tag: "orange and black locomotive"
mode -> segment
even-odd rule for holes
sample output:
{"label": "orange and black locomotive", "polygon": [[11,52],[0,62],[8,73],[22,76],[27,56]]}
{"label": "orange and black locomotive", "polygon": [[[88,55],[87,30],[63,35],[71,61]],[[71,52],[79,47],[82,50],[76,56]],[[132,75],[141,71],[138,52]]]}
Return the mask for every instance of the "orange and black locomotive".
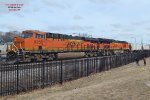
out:
{"label": "orange and black locomotive", "polygon": [[110,55],[118,53],[122,53],[129,52],[131,48],[130,44],[129,43],[124,41],[120,41],[109,39],[99,38],[95,38],[83,37],[68,35],[54,33],[37,31],[35,30],[27,30],[22,32],[22,36],[14,37],[14,39],[11,45],[8,46],[7,52],[8,59],[20,58],[24,60],[25,59],[31,60],[44,59],[57,59],[58,55],[58,53],[77,52],[84,52],[85,54],[85,56],[93,56]]}

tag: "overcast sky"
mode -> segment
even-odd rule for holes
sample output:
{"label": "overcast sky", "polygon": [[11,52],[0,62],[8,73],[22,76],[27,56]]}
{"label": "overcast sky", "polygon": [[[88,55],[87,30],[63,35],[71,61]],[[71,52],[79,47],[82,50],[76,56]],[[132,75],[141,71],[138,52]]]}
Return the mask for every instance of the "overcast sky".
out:
{"label": "overcast sky", "polygon": [[[150,1],[148,0],[0,0],[0,31],[12,31],[16,30],[20,31],[28,29],[31,29],[52,32],[56,32],[65,34],[78,33],[87,33],[92,34],[93,37],[101,37],[110,38],[129,41],[130,42],[134,42],[136,37],[137,42],[141,44],[141,39],[143,36],[143,42],[146,43],[150,43],[150,11],[149,13],[150,7]],[[20,3],[24,4],[20,11],[15,12],[9,11],[8,10],[7,6],[4,4],[10,4],[12,3]]]}

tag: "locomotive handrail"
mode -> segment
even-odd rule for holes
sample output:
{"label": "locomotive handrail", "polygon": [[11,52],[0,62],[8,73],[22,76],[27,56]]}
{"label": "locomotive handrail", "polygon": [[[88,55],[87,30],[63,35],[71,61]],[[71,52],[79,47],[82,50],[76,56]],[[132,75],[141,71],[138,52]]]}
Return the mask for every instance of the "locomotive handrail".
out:
{"label": "locomotive handrail", "polygon": [[20,47],[22,51],[24,51],[21,44],[20,42]]}
{"label": "locomotive handrail", "polygon": [[18,49],[14,43],[12,43],[13,45],[17,50],[18,52]]}

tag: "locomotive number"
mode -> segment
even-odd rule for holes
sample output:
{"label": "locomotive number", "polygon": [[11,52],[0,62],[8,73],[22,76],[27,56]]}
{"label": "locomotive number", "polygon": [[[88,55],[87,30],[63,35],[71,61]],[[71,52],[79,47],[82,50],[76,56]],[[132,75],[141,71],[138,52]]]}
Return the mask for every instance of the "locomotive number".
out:
{"label": "locomotive number", "polygon": [[41,40],[35,40],[34,43],[37,44],[43,44],[43,41]]}

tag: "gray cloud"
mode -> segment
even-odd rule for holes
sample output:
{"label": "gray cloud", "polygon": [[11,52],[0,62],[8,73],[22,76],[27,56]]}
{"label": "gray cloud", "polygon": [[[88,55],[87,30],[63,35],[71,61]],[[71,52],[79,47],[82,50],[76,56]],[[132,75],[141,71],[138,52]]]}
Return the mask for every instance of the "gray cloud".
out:
{"label": "gray cloud", "polygon": [[135,26],[140,26],[148,24],[150,24],[150,20],[146,20],[142,21],[132,22],[131,24]]}
{"label": "gray cloud", "polygon": [[27,0],[1,0],[0,3],[3,4],[16,3],[23,3],[29,1]]}
{"label": "gray cloud", "polygon": [[39,0],[35,1],[39,3],[36,3],[39,5],[35,5],[35,3],[36,2],[32,1],[26,6],[30,7],[30,10],[29,8],[25,8],[24,11],[24,12],[29,13],[40,12],[41,9],[43,9],[47,11],[48,12],[54,13],[52,12],[56,11],[53,9],[61,9],[59,10],[70,9],[71,8],[71,4],[70,6],[67,2],[65,3],[61,3],[61,0]]}
{"label": "gray cloud", "polygon": [[118,0],[89,0],[90,2],[95,3],[105,3],[103,4],[111,3],[115,3],[116,1],[120,1]]}
{"label": "gray cloud", "polygon": [[114,29],[111,29],[115,31],[116,29],[116,31],[119,30],[123,32],[130,32],[135,31],[134,27],[129,25],[116,24],[110,24],[110,26]]}
{"label": "gray cloud", "polygon": [[67,26],[69,27],[65,26],[50,26],[49,25],[48,30],[59,31],[69,31],[67,30],[71,31],[69,30],[74,31],[85,31],[94,29],[94,27],[92,26],[83,26],[76,25],[72,26]]}
{"label": "gray cloud", "polygon": [[80,20],[85,19],[83,17],[79,15],[76,15],[72,18],[75,20]]}
{"label": "gray cloud", "polygon": [[[0,27],[2,29],[6,29],[8,31],[15,31],[13,30],[21,31],[26,29],[22,27],[21,27],[18,25],[13,25],[15,24],[10,25],[6,24],[1,24]],[[4,31],[2,30],[0,30],[0,31]]]}
{"label": "gray cloud", "polygon": [[135,30],[135,29],[131,27],[132,28],[124,28],[123,27],[122,32],[134,32]]}
{"label": "gray cloud", "polygon": [[54,0],[55,1],[49,0],[42,0],[43,4],[47,5],[49,7],[53,7],[63,9],[70,8],[72,6],[66,3],[63,3],[63,4]]}
{"label": "gray cloud", "polygon": [[120,24],[110,24],[110,26],[116,29],[121,28],[125,27],[124,26]]}
{"label": "gray cloud", "polygon": [[148,27],[144,29],[147,31],[150,31],[150,27]]}

